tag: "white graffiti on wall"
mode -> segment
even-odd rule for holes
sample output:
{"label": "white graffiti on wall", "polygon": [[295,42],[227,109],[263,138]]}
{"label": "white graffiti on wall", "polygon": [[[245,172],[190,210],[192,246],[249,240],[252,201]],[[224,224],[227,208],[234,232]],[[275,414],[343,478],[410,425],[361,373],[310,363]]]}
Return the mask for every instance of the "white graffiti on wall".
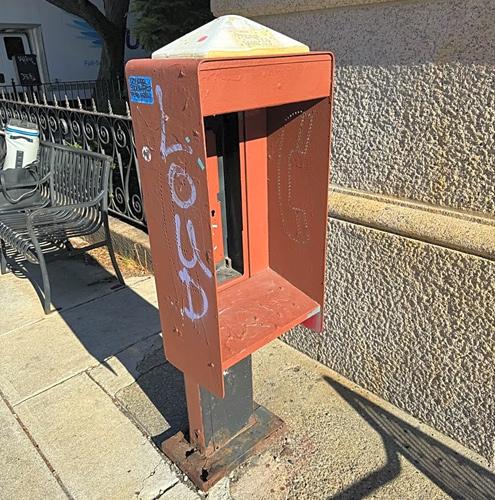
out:
{"label": "white graffiti on wall", "polygon": [[[186,288],[188,304],[181,311],[192,321],[203,318],[208,313],[208,298],[203,288],[191,276],[189,272],[198,265],[210,280],[213,274],[203,261],[197,244],[195,227],[191,219],[183,212],[189,209],[195,204],[197,194],[196,187],[192,178],[187,172],[183,165],[179,164],[178,157],[172,159],[176,160],[171,162],[168,169],[168,183],[172,200],[176,207],[182,211],[175,213],[174,218],[177,252],[179,260],[183,267],[178,272],[179,278]],[[193,156],[192,147],[187,143],[191,140],[186,136],[186,144],[176,143],[169,146],[167,142],[166,123],[168,119],[164,109],[162,89],[160,85],[155,85],[155,92],[160,109],[160,124],[161,130],[160,153],[163,160],[167,160],[172,154],[183,153]],[[183,225],[182,217],[186,218],[185,228],[190,249],[190,259],[184,255],[181,229]],[[177,182],[184,183],[189,186],[189,195],[186,200],[180,196],[176,188]],[[201,306],[196,310],[193,303],[193,294],[195,290],[201,300]],[[201,164],[201,159],[197,158],[196,163]]]}

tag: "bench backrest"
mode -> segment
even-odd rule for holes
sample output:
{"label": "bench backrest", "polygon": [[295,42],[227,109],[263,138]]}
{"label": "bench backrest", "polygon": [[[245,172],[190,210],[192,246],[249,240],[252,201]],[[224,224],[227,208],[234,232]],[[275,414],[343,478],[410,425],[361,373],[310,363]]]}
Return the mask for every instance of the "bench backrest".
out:
{"label": "bench backrest", "polygon": [[[66,146],[44,141],[40,141],[37,164],[38,177],[42,180],[40,187],[42,197],[46,199],[48,205],[57,206],[72,205],[97,201],[98,208],[106,211],[108,207],[108,191],[112,160],[109,156],[73,147]],[[4,133],[0,130],[0,157],[4,148],[5,138]],[[4,163],[0,163],[1,168]]]}
{"label": "bench backrest", "polygon": [[39,178],[43,181],[42,189],[47,191],[46,192],[49,196],[49,191],[47,186],[52,165],[53,148],[51,143],[40,141],[37,163],[37,170]]}
{"label": "bench backrest", "polygon": [[108,188],[112,159],[105,155],[71,147],[56,144],[44,143],[47,159],[50,166],[50,177],[49,184],[51,205],[59,206],[86,203],[97,201],[101,208],[107,210]]}

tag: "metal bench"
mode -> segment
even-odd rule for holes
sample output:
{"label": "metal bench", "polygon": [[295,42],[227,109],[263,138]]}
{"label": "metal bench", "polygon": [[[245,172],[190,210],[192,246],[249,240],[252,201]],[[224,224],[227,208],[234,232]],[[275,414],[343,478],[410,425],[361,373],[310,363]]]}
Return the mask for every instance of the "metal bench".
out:
{"label": "metal bench", "polygon": [[[7,271],[7,246],[22,255],[29,262],[40,265],[42,277],[45,313],[49,313],[51,308],[51,293],[45,257],[56,258],[62,255],[74,255],[103,246],[107,246],[115,272],[120,283],[124,284],[114,253],[108,222],[108,190],[112,158],[101,154],[49,143],[43,143],[44,152],[40,162],[40,168],[47,168],[42,162],[48,162],[49,168],[48,182],[40,189],[46,190],[47,204],[40,208],[30,208],[13,212],[0,212],[0,272],[4,275]],[[105,240],[75,250],[70,243],[69,238],[91,235],[104,226]]]}

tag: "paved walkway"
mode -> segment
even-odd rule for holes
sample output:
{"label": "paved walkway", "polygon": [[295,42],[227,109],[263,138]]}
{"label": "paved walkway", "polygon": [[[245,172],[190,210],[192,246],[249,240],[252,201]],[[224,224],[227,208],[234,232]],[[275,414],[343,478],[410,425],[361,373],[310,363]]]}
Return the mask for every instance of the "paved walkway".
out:
{"label": "paved walkway", "polygon": [[[160,442],[186,424],[186,413],[181,375],[163,357],[153,277],[127,277],[128,288],[119,288],[105,269],[78,258],[51,264],[56,312],[45,317],[34,285],[20,273],[0,276],[0,498],[11,499],[71,498],[80,499],[160,499],[187,500],[202,497],[157,448]],[[495,498],[495,477],[479,457],[358,388],[278,340],[254,356],[255,390],[258,401],[280,415],[288,424],[288,433],[267,452],[254,458],[213,489],[209,496],[212,500],[309,498],[313,499],[398,498],[404,499]]]}

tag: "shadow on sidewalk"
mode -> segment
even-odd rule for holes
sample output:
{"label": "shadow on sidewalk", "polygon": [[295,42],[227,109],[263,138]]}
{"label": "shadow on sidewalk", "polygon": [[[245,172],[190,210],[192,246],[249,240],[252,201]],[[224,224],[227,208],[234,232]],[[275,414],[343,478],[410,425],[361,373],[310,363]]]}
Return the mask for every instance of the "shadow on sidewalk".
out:
{"label": "shadow on sidewalk", "polygon": [[[182,373],[166,361],[163,350],[158,309],[154,304],[144,298],[129,287],[122,287],[114,276],[88,254],[55,260],[47,265],[52,289],[52,304],[74,335],[89,354],[113,375],[117,375],[109,362],[109,358],[115,357],[135,379],[133,398],[139,393],[140,405],[134,405],[133,401],[121,400],[119,394],[112,394],[141,427],[143,431],[159,446],[163,440],[179,431],[187,429],[187,411]],[[22,260],[13,260],[11,255],[9,262],[13,266],[13,274],[21,280],[29,280],[41,299],[41,278],[39,267]],[[51,315],[43,316],[41,300],[37,303],[33,302],[33,307],[38,307],[42,317],[50,320]],[[153,278],[143,277],[141,282]],[[46,360],[53,364],[56,360]],[[120,388],[119,393],[127,388]],[[93,367],[88,373],[93,373]],[[134,278],[134,282],[141,280]]]}
{"label": "shadow on sidewalk", "polygon": [[327,383],[333,387],[341,397],[351,405],[355,410],[382,438],[385,450],[387,461],[383,467],[355,483],[339,494],[332,496],[327,500],[356,500],[371,494],[395,478],[400,474],[400,455],[405,458],[447,494],[456,499],[495,499],[495,474],[456,452],[444,444],[382,408],[345,387],[329,377],[324,377]]}

